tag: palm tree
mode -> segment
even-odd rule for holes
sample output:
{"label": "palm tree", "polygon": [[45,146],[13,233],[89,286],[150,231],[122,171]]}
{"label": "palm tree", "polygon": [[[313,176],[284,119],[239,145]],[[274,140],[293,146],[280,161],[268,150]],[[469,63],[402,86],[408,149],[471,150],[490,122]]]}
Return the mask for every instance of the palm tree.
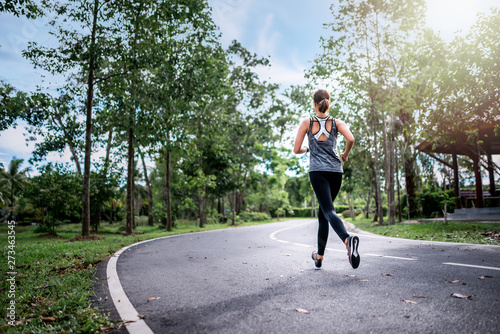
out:
{"label": "palm tree", "polygon": [[10,207],[14,207],[14,196],[16,191],[23,188],[28,179],[28,173],[32,169],[26,168],[20,171],[20,167],[24,160],[22,159],[17,159],[14,156],[11,161],[7,170],[0,170],[1,173],[0,178],[0,188],[8,188],[10,191]]}

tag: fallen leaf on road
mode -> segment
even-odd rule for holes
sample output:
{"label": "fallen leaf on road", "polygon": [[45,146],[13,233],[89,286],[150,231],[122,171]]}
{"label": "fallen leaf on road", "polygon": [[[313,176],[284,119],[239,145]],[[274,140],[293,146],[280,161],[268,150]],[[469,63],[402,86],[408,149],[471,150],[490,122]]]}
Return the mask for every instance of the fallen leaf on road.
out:
{"label": "fallen leaf on road", "polygon": [[407,303],[416,304],[417,304],[417,302],[410,300],[401,300]]}
{"label": "fallen leaf on road", "polygon": [[310,312],[306,310],[301,308],[297,308],[296,311],[300,313],[307,314],[311,313]]}
{"label": "fallen leaf on road", "polygon": [[384,273],[383,272],[382,276],[394,276],[392,274]]}
{"label": "fallen leaf on road", "polygon": [[145,319],[146,315],[137,314],[139,315],[137,316],[141,319]]}
{"label": "fallen leaf on road", "polygon": [[303,271],[305,270],[300,270],[301,273],[305,272]]}
{"label": "fallen leaf on road", "polygon": [[471,299],[472,296],[468,296],[456,293],[454,293],[450,296],[457,298],[464,299]]}
{"label": "fallen leaf on road", "polygon": [[456,280],[452,281],[446,281],[449,283],[456,283],[461,282],[459,280]]}
{"label": "fallen leaf on road", "polygon": [[486,278],[493,278],[493,276],[485,275],[478,278],[479,279],[484,280]]}
{"label": "fallen leaf on road", "polygon": [[357,276],[355,275],[344,275],[347,277],[352,277],[353,278]]}
{"label": "fallen leaf on road", "polygon": [[363,279],[359,279],[356,281],[361,282],[367,282],[370,280]]}
{"label": "fallen leaf on road", "polygon": [[148,298],[148,302],[151,301],[156,300],[162,298],[160,297],[150,297],[152,298]]}

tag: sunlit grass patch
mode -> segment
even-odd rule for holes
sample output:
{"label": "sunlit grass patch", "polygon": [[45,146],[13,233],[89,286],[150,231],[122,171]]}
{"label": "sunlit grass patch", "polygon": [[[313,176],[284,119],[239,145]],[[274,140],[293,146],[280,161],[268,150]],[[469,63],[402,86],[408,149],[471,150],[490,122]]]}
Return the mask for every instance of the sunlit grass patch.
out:
{"label": "sunlit grass patch", "polygon": [[347,218],[346,220],[352,223],[362,230],[381,235],[419,240],[439,241],[465,243],[481,244],[500,245],[500,240],[497,235],[500,233],[500,223],[464,222],[448,222],[446,225],[441,222],[419,222],[413,221],[410,223],[405,221],[394,225],[380,225],[371,219],[367,219],[360,215],[354,220]]}

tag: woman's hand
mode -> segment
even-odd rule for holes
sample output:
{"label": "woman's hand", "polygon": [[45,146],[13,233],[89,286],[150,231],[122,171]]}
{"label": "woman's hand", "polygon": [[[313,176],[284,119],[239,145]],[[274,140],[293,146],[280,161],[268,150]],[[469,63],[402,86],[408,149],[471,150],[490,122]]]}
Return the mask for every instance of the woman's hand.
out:
{"label": "woman's hand", "polygon": [[340,155],[342,162],[347,162],[348,160],[348,154],[344,153],[340,154]]}

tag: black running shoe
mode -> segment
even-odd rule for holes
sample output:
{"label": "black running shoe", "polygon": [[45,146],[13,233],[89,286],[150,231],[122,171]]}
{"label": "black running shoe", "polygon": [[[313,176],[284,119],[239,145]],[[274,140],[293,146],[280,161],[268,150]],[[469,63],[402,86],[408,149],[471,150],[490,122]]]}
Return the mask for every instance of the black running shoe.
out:
{"label": "black running shoe", "polygon": [[315,251],[314,250],[312,254],[312,258],[314,261],[315,265],[315,269],[321,269],[322,263],[322,259],[318,259],[317,256],[317,252]]}
{"label": "black running shoe", "polygon": [[358,251],[359,242],[359,238],[357,236],[351,237],[352,236],[348,237],[347,248],[349,261],[352,267],[355,269],[359,266],[360,261],[360,257]]}

